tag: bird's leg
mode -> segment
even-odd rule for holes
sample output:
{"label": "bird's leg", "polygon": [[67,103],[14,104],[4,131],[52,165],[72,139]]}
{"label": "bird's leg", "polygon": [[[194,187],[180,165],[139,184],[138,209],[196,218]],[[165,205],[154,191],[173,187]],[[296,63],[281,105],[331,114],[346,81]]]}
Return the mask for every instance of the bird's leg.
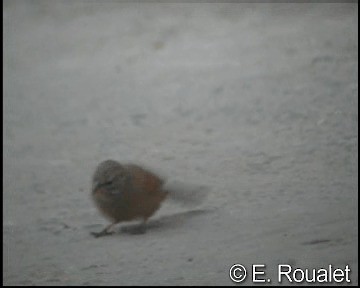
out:
{"label": "bird's leg", "polygon": [[105,227],[102,231],[98,232],[91,232],[92,235],[96,238],[104,236],[110,235],[114,233],[114,231],[110,231],[110,229],[117,223],[113,223]]}

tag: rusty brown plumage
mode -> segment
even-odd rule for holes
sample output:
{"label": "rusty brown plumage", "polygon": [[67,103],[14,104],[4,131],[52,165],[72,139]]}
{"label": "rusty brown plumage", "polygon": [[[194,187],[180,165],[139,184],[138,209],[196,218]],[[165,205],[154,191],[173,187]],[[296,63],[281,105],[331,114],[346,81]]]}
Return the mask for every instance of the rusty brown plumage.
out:
{"label": "rusty brown plumage", "polygon": [[153,215],[159,208],[162,202],[167,197],[167,192],[162,189],[164,181],[159,177],[150,171],[135,164],[125,164],[123,165],[116,161],[112,160],[106,160],[98,165],[92,179],[92,197],[96,205],[102,214],[112,222],[103,231],[96,233],[91,233],[97,237],[111,234],[111,229],[116,223],[138,219],[142,219],[141,231],[143,232],[147,219]]}

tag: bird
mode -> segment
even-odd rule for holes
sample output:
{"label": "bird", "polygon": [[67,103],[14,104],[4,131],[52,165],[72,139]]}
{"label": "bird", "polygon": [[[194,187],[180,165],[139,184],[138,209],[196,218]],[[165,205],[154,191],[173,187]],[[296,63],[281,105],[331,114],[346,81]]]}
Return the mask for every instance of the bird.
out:
{"label": "bird", "polygon": [[99,237],[114,233],[110,230],[119,222],[141,219],[142,221],[136,233],[144,233],[147,220],[157,211],[168,194],[167,190],[163,189],[164,180],[154,173],[145,168],[135,164],[122,164],[114,160],[105,160],[98,165],[92,178],[92,197],[99,211],[112,222],[100,232],[91,232],[92,236]]}

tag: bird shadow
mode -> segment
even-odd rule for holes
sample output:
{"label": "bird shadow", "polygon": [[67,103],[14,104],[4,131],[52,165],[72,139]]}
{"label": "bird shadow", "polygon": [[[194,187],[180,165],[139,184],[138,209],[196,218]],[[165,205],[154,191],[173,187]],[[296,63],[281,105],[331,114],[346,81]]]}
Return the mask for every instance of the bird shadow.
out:
{"label": "bird shadow", "polygon": [[149,220],[146,224],[146,228],[143,227],[142,224],[135,224],[125,225],[121,227],[118,232],[133,235],[139,234],[143,234],[147,231],[161,230],[172,229],[184,225],[190,218],[206,214],[212,212],[213,209],[207,208],[205,209],[196,209],[188,211],[175,213],[175,214],[159,216],[158,218]]}

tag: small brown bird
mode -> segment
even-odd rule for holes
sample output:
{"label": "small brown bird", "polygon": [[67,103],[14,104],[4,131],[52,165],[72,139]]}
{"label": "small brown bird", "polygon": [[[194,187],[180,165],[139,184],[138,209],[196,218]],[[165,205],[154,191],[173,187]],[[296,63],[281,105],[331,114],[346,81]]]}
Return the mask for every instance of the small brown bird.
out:
{"label": "small brown bird", "polygon": [[127,164],[123,165],[116,161],[110,160],[106,160],[98,165],[92,179],[92,196],[96,205],[103,215],[113,222],[100,232],[91,232],[96,237],[112,234],[111,229],[114,225],[120,222],[138,219],[142,219],[142,223],[139,227],[138,233],[145,233],[145,222],[154,214],[168,194],[163,188],[164,181],[159,177],[153,173],[137,165],[131,164]]}

